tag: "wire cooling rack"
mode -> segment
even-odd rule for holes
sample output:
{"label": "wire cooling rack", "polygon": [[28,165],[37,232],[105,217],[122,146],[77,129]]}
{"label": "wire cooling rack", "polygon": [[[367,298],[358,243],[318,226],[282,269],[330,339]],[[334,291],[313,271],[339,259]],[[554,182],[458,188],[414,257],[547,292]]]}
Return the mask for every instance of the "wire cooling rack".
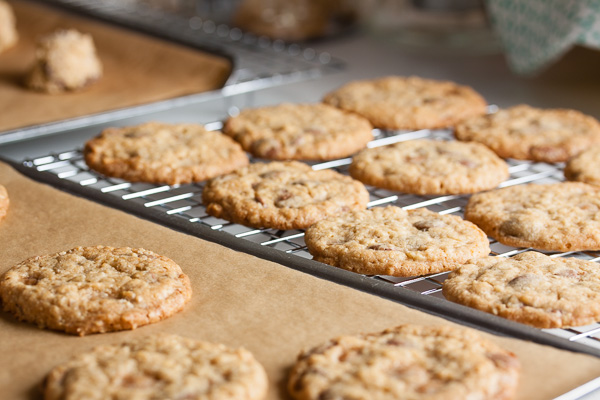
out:
{"label": "wire cooling rack", "polygon": [[[208,215],[201,201],[202,183],[169,186],[143,183],[132,183],[119,179],[106,177],[88,169],[79,148],[26,161],[17,167],[29,176],[87,197],[212,241],[271,260],[324,278],[398,301],[465,324],[543,343],[600,356],[600,323],[576,328],[539,330],[446,301],[441,292],[441,286],[448,273],[441,273],[424,276],[402,278],[387,276],[364,276],[313,261],[304,243],[302,230],[254,229],[213,217]],[[424,207],[442,214],[462,215],[468,199],[468,195],[418,196],[368,187],[370,195],[369,207],[394,205],[408,209]],[[555,183],[563,180],[562,165],[509,160],[510,178],[500,186],[506,186],[530,183]],[[408,132],[394,132],[374,130],[375,139],[367,146],[373,147],[420,138],[429,138],[437,140],[452,140],[452,133],[447,130],[424,130]],[[345,174],[352,159],[347,158],[321,163],[311,163],[313,169],[333,169]],[[507,246],[490,239],[492,254],[498,256],[510,256],[529,250]],[[594,261],[600,261],[600,252],[579,252],[557,253],[544,252],[552,257],[573,257]],[[221,129],[221,121],[206,125],[208,129]]]}

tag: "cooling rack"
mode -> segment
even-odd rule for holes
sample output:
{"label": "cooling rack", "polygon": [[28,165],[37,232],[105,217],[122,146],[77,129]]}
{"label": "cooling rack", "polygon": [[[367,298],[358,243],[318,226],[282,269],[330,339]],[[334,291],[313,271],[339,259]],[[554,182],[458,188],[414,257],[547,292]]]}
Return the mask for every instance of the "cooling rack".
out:
{"label": "cooling rack", "polygon": [[217,21],[196,15],[193,8],[180,6],[190,2],[172,2],[178,6],[172,12],[153,6],[152,2],[137,0],[46,0],[42,2],[101,20],[109,23],[127,27],[150,35],[186,45],[219,55],[231,60],[233,67],[232,72],[223,88],[218,90],[187,95],[160,101],[53,122],[4,131],[0,137],[0,144],[41,136],[129,117],[163,111],[177,107],[219,99],[294,82],[318,78],[342,70],[346,63],[327,52],[320,52],[310,47],[262,37],[243,32],[239,29]]}
{"label": "cooling rack", "polygon": [[[441,292],[441,286],[448,273],[402,278],[387,276],[366,276],[339,269],[313,260],[304,243],[302,230],[254,229],[209,216],[201,202],[202,183],[170,186],[128,182],[120,179],[106,177],[88,169],[83,158],[81,148],[50,154],[13,165],[24,174],[62,189],[170,227],[304,272],[399,302],[460,323],[489,331],[600,357],[600,323],[569,329],[537,329],[446,301]],[[418,196],[368,187],[370,195],[369,207],[394,205],[408,209],[424,207],[442,214],[462,215],[468,199],[468,195]],[[530,183],[555,183],[563,180],[562,165],[508,160],[511,177],[500,186],[506,186]],[[406,132],[374,130],[374,140],[367,145],[373,147],[420,138],[440,140],[452,140],[452,133],[447,130],[423,130]],[[311,163],[313,169],[334,169],[346,175],[351,159],[346,158],[322,163]],[[529,250],[507,246],[490,239],[491,255],[507,257]],[[573,257],[600,262],[600,252],[586,252],[546,253],[553,257]],[[209,129],[221,129],[221,121],[205,125]]]}

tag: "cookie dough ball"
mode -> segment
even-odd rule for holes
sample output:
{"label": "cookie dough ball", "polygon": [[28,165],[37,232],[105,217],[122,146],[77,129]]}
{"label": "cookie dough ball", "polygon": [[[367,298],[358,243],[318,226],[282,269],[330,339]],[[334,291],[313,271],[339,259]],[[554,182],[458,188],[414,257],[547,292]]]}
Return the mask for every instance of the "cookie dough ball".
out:
{"label": "cookie dough ball", "polygon": [[10,48],[15,45],[18,40],[18,34],[16,28],[16,20],[12,9],[9,4],[3,1],[0,1],[0,53]]}
{"label": "cookie dough ball", "polygon": [[27,86],[32,89],[54,94],[82,89],[99,79],[102,74],[102,65],[97,56],[93,40],[89,34],[82,34],[74,29],[57,31],[39,40],[36,51],[36,62],[27,80]]}

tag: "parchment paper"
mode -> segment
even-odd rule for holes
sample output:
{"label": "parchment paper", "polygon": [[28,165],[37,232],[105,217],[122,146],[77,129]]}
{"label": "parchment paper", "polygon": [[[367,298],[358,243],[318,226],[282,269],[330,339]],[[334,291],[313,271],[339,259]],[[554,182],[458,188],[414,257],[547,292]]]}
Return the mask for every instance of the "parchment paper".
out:
{"label": "parchment paper", "polygon": [[[184,95],[218,89],[223,86],[231,71],[230,62],[226,58],[167,42],[110,25],[75,16],[48,6],[24,1],[11,1],[17,20],[17,27],[20,37],[16,46],[0,54],[0,132],[11,129],[50,122],[162,100]],[[23,85],[23,79],[34,61],[35,42],[37,38],[61,28],[74,28],[82,32],[91,34],[104,68],[104,76],[88,88],[79,92],[53,95],[31,91]]]}
{"label": "parchment paper", "polygon": [[[178,232],[68,194],[24,178],[6,165],[0,163],[0,183],[7,188],[11,202],[7,218],[0,226],[0,274],[19,262],[31,256],[56,252],[78,246],[99,245],[143,247],[174,259],[190,277],[194,291],[192,299],[183,312],[161,322],[129,331],[80,337],[39,329],[34,325],[17,321],[7,314],[0,311],[0,396],[4,399],[39,399],[39,385],[51,367],[99,344],[116,343],[139,336],[161,331],[248,348],[266,368],[271,383],[269,399],[287,399],[284,389],[286,376],[299,351],[339,335],[377,331],[403,323],[436,324],[451,324],[446,321],[381,298],[339,285]],[[551,399],[600,375],[600,359],[523,341],[483,334],[518,355],[523,367],[518,399]]]}

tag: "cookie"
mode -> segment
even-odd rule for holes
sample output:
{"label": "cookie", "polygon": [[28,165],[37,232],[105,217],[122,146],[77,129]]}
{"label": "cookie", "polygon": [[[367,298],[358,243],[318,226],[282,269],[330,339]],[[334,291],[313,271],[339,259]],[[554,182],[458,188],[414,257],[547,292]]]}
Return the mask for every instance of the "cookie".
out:
{"label": "cookie", "polygon": [[443,128],[451,126],[469,117],[480,115],[486,113],[486,101],[471,88],[447,81],[439,81],[414,77],[405,77],[391,76],[378,79],[351,82],[326,95],[323,100],[327,104],[361,115],[369,120],[376,128],[391,129],[414,129]]}
{"label": "cookie", "polygon": [[130,329],[162,320],[180,311],[189,300],[192,292],[189,279],[177,264],[168,258],[143,249],[119,248],[99,246],[95,247],[79,247],[54,254],[34,257],[26,260],[7,271],[0,279],[0,297],[5,311],[15,315],[18,319],[35,323],[41,328],[48,328],[82,336],[88,334]]}
{"label": "cookie", "polygon": [[202,196],[208,214],[245,226],[281,229],[303,229],[326,217],[352,210],[365,209],[370,196],[362,183],[332,170],[315,171],[308,165],[295,161],[284,162],[256,163],[227,175],[212,179],[205,185]]}
{"label": "cookie", "polygon": [[31,89],[52,94],[59,94],[65,92],[81,90],[95,82],[102,76],[102,64],[97,55],[93,40],[91,35],[81,33],[73,29],[59,30],[41,38],[38,42],[36,48],[34,65],[27,78],[26,84]]}
{"label": "cookie", "polygon": [[4,1],[0,1],[0,53],[13,47],[17,43],[18,39],[18,33],[16,27],[16,21],[14,13],[11,7],[8,3]]}
{"label": "cookie", "polygon": [[4,186],[0,184],[0,221],[2,221],[6,216],[8,211],[9,205],[9,197],[5,187]]}
{"label": "cookie", "polygon": [[249,351],[242,348],[229,348],[224,345],[200,341],[175,335],[159,334],[136,339],[121,344],[98,346],[89,352],[77,355],[52,370],[46,380],[44,390],[44,400],[107,399],[145,399],[260,400],[265,397],[267,390],[267,377],[263,368]]}
{"label": "cookie", "polygon": [[232,18],[232,24],[247,32],[260,36],[264,36],[274,39],[279,39],[287,41],[300,41],[323,36],[326,32],[330,15],[326,2],[315,0],[297,0],[293,2],[285,0],[241,0],[238,4]]}
{"label": "cookie", "polygon": [[120,178],[134,182],[139,181],[153,183],[181,184],[205,180],[234,170],[248,164],[248,157],[238,144],[218,131],[207,131],[203,126],[195,124],[170,124],[150,122],[141,125],[106,129],[99,135],[86,143],[84,151],[85,161],[89,167],[105,175]]}
{"label": "cookie", "polygon": [[552,163],[557,162],[564,162],[576,155],[591,145],[600,142],[600,124],[596,119],[574,110],[562,109],[543,109],[535,108],[525,105],[520,105],[494,113],[469,119],[457,125],[455,131],[455,135],[459,140],[480,142],[489,147],[501,157]]}
{"label": "cookie", "polygon": [[599,186],[600,186],[600,145],[590,147],[590,148],[582,152],[568,161],[564,169],[564,174],[567,179],[573,181],[577,181]]}
{"label": "cookie", "polygon": [[443,215],[424,209],[406,210],[393,206],[387,206],[337,215],[321,221],[308,228],[305,234],[305,242],[314,260],[351,271],[370,275],[413,276],[448,271],[472,258],[487,256],[490,251],[489,242],[485,234],[473,224],[454,215]]}
{"label": "cookie", "polygon": [[504,244],[517,247],[530,247],[543,250],[560,251],[600,250],[600,188],[577,182],[563,182],[554,184],[532,184],[513,186],[473,195],[468,201],[465,211],[465,218],[477,225],[493,238]]}
{"label": "cookie", "polygon": [[493,152],[481,144],[450,141],[422,140],[414,140],[363,150],[353,158],[349,171],[352,177],[366,184],[386,189],[421,195],[432,195],[473,193],[494,188],[509,177],[508,165]]}
{"label": "cookie", "polygon": [[295,104],[285,103],[280,105],[242,110],[240,114],[227,120],[222,131],[241,144],[244,149],[257,157],[273,160],[330,160],[349,156],[366,147],[367,143],[373,139],[372,128],[369,122],[363,118],[324,104]]}
{"label": "cookie", "polygon": [[600,320],[600,265],[594,262],[571,258],[552,258],[537,252],[525,252],[511,258],[499,257],[488,257],[468,262],[452,272],[443,284],[443,294],[449,300],[512,320],[540,328],[563,328],[591,324]]}
{"label": "cookie", "polygon": [[339,337],[301,353],[290,374],[287,391],[297,400],[348,399],[374,399],[383,400],[406,399],[416,400],[469,399],[507,400],[513,398],[517,388],[520,370],[519,360],[514,354],[485,339],[473,330],[444,326],[401,325],[381,332]]}

